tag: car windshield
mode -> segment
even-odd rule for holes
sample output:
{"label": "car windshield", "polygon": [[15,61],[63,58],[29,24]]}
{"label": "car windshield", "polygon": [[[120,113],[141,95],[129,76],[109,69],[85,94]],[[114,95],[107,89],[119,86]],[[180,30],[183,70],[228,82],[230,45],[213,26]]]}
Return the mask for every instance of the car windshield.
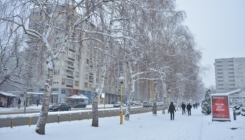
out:
{"label": "car windshield", "polygon": [[56,104],[52,105],[54,106],[60,106],[62,104],[58,103]]}

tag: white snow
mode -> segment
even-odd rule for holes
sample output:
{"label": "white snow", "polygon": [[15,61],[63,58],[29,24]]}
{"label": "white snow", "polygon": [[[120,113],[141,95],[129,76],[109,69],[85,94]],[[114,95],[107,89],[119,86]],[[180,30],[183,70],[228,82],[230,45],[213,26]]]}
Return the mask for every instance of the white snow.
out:
{"label": "white snow", "polygon": [[[40,135],[36,134],[34,125],[30,126],[25,126],[13,127],[12,129],[8,127],[0,128],[0,139],[6,139],[10,140],[15,139],[24,139],[28,140],[32,139],[39,140],[43,139],[48,140],[79,140],[83,139],[90,140],[96,140],[100,139],[111,140],[245,140],[245,117],[241,116],[237,116],[237,120],[235,122],[232,118],[232,122],[211,122],[211,115],[203,115],[200,109],[192,109],[192,116],[181,115],[181,111],[177,111],[175,115],[175,120],[171,121],[169,113],[164,115],[159,110],[157,116],[153,116],[152,113],[134,114],[130,116],[130,121],[124,121],[122,125],[119,124],[119,116],[107,118],[99,118],[99,127],[91,127],[92,120],[85,120],[68,122],[54,123],[46,124],[46,135]],[[238,128],[235,130],[231,130],[231,128]]]}

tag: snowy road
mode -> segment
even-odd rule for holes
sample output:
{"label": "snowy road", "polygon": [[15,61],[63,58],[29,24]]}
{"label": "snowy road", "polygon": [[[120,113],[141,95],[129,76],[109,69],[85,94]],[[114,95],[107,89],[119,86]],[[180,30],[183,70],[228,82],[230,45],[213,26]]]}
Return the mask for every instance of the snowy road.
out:
{"label": "snowy road", "polygon": [[[210,114],[208,116],[201,114],[201,109],[192,109],[192,116],[181,115],[181,111],[177,111],[175,116],[176,116],[174,121],[169,120],[171,119],[169,114],[162,115],[160,110],[157,116],[153,116],[152,113],[135,114],[130,116],[130,121],[124,121],[122,126],[119,123],[119,117],[101,118],[99,120],[99,128],[91,127],[92,120],[87,120],[67,122],[57,123],[51,123],[46,125],[46,134],[42,136],[35,133],[35,126],[23,126],[11,128],[0,128],[0,139],[7,139],[9,140],[21,138],[22,139],[32,139],[39,140],[43,139],[50,140],[81,140],[79,139],[94,140],[102,139],[111,140],[245,140],[245,117],[241,116],[237,116],[237,120],[235,121],[231,120],[231,122],[212,122]],[[230,128],[238,128],[234,130]]]}

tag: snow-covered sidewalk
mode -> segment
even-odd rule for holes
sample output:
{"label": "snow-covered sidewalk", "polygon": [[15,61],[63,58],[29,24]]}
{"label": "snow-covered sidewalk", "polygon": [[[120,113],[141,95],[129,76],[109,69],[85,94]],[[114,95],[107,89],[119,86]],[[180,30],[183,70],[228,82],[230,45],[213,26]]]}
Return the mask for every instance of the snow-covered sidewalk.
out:
{"label": "snow-covered sidewalk", "polygon": [[[124,121],[122,126],[119,123],[119,117],[101,118],[99,120],[99,128],[91,127],[92,120],[87,120],[67,122],[46,124],[46,135],[40,135],[36,134],[35,130],[35,126],[23,126],[11,128],[0,128],[0,139],[6,139],[10,140],[15,139],[33,139],[37,140],[41,139],[52,140],[81,140],[79,139],[94,140],[102,139],[109,140],[177,140],[220,140],[218,139],[227,140],[245,140],[245,117],[241,116],[237,116],[237,120],[229,122],[212,122],[210,115],[206,116],[202,114],[200,109],[192,109],[192,116],[181,115],[181,111],[177,111],[175,115],[175,120],[171,121],[169,114],[162,115],[160,111],[159,111],[157,116],[153,116],[152,113],[135,114],[130,116],[130,121]],[[234,130],[230,128],[238,128]]]}

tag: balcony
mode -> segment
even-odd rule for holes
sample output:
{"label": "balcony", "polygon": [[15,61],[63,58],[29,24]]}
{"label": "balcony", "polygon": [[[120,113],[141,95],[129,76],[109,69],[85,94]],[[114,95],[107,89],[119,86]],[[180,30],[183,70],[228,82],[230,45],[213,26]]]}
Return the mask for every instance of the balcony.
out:
{"label": "balcony", "polygon": [[73,76],[67,76],[67,78],[75,79],[74,78]]}
{"label": "balcony", "polygon": [[66,68],[73,70],[74,70],[74,68],[69,66]]}

